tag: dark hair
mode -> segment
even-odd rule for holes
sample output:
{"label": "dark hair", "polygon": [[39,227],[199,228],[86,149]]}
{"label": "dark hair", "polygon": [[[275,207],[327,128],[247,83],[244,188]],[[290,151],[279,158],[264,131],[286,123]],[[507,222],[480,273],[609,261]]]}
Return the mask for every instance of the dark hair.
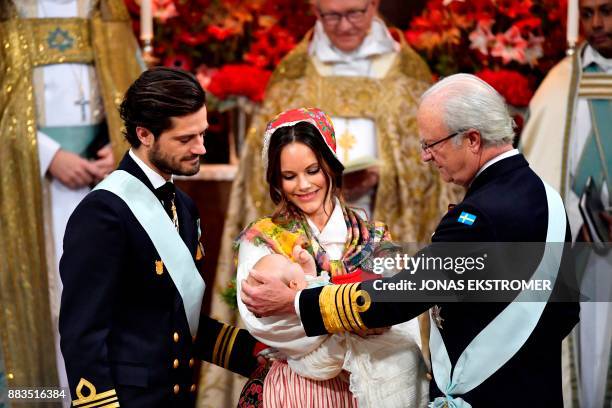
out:
{"label": "dark hair", "polygon": [[309,147],[314,153],[321,168],[328,180],[329,186],[325,196],[325,203],[330,194],[341,199],[342,179],[344,167],[340,161],[333,155],[315,126],[307,122],[300,122],[292,126],[281,127],[272,134],[268,150],[268,165],[266,175],[271,199],[278,207],[272,218],[277,219],[283,217],[302,217],[301,211],[285,197],[282,191],[282,180],[280,164],[280,156],[284,147],[295,142],[301,143]]}
{"label": "dark hair", "polygon": [[141,144],[136,134],[136,127],[143,127],[151,131],[156,139],[160,136],[162,132],[171,128],[171,117],[179,117],[194,113],[201,109],[205,102],[205,92],[196,78],[190,73],[176,68],[156,67],[143,72],[129,88],[126,92],[120,107],[120,115],[125,125],[124,135],[132,147],[137,147]]}

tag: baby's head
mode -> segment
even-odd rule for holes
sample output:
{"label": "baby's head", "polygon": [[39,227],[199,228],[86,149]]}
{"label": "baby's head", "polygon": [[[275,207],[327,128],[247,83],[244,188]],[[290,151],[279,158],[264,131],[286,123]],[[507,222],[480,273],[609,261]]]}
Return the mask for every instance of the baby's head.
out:
{"label": "baby's head", "polygon": [[305,277],[305,273],[300,264],[293,262],[284,256],[279,254],[271,254],[263,257],[254,265],[254,269],[266,273],[272,274],[278,278],[291,288],[297,291],[306,288],[307,284]]}

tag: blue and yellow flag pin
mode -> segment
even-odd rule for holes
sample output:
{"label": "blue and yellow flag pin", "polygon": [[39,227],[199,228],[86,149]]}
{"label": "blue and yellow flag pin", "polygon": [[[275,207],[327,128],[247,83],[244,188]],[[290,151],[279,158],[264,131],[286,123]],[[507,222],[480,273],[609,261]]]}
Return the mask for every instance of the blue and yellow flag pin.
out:
{"label": "blue and yellow flag pin", "polygon": [[476,220],[476,215],[463,211],[460,215],[457,220],[460,224],[461,223],[472,226]]}

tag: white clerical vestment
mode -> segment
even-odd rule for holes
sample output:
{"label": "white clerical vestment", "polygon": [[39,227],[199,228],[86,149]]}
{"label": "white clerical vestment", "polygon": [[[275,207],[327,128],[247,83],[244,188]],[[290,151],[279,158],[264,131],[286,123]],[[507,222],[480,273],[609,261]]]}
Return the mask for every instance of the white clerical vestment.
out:
{"label": "white clerical vestment", "polygon": [[[612,339],[612,308],[610,303],[602,302],[581,302],[580,345],[580,352],[581,394],[580,399],[582,406],[600,406],[604,401],[606,382],[609,368],[610,343]],[[569,180],[573,179],[580,160],[581,155],[592,128],[590,109],[587,100],[582,97],[578,99],[568,159],[570,175]],[[589,259],[585,278],[587,282],[609,282],[609,279],[598,278],[598,274],[606,274],[612,272],[612,253],[605,257],[592,255]],[[572,235],[575,240],[583,221],[579,211],[579,198],[572,189],[568,187],[566,197],[568,218],[572,229]],[[596,63],[600,70],[608,74],[612,74],[612,59],[607,59],[602,56],[588,44],[584,50],[582,61],[582,69]],[[601,287],[598,291],[598,300],[610,299],[612,288]],[[605,182],[602,191],[602,202],[607,204],[609,193]],[[612,134],[602,136],[612,138]],[[601,291],[607,289],[607,294]]]}
{"label": "white clerical vestment", "polygon": [[[530,116],[521,137],[521,144],[526,157],[534,171],[559,191],[564,193],[564,200],[574,242],[579,234],[584,221],[579,210],[579,198],[571,187],[583,151],[592,129],[591,114],[587,98],[576,96],[572,118],[567,115],[568,102],[578,90],[570,89],[572,75],[577,75],[573,71],[571,57],[567,57],[551,70],[534,96],[530,104]],[[581,309],[577,352],[578,356],[579,390],[578,398],[567,394],[572,388],[567,377],[564,378],[564,394],[565,404],[569,406],[572,399],[578,399],[581,406],[602,406],[606,391],[606,383],[609,367],[612,333],[612,303],[601,301],[612,297],[612,288],[597,282],[610,282],[606,276],[612,268],[612,253],[604,257],[591,253],[582,282],[582,290],[600,301],[581,302]],[[596,64],[600,72],[612,74],[612,60],[605,58],[587,43],[584,48],[579,49],[579,68],[583,71],[592,64]],[[563,157],[565,127],[569,120],[570,124],[567,156]],[[601,197],[603,203],[608,203],[609,192],[604,182]],[[566,177],[562,174],[564,170],[568,173]],[[602,135],[608,138],[612,135]]]}

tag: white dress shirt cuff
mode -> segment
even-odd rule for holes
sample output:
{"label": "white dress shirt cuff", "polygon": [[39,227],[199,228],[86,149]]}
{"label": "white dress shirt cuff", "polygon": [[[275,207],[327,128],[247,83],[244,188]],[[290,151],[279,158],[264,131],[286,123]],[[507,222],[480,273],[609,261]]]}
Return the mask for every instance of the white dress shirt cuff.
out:
{"label": "white dress shirt cuff", "polygon": [[299,298],[302,291],[301,290],[297,292],[294,301],[294,306],[296,313],[297,317],[301,320],[299,304]]}
{"label": "white dress shirt cuff", "polygon": [[41,131],[37,131],[37,142],[39,159],[40,167],[41,177],[44,177],[47,172],[50,165],[55,155],[60,148],[60,144],[51,138]]}

